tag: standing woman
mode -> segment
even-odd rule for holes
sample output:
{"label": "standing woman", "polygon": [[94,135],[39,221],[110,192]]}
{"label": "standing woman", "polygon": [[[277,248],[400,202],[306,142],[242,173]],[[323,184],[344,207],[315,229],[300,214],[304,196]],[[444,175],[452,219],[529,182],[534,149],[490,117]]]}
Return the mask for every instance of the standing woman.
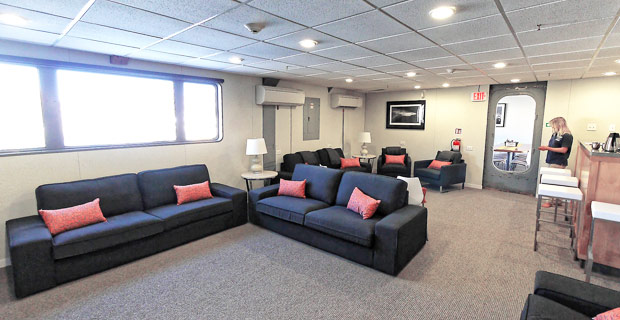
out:
{"label": "standing woman", "polygon": [[[542,151],[548,151],[546,159],[546,163],[548,163],[550,167],[564,169],[568,164],[568,159],[570,155],[573,142],[573,137],[570,130],[566,124],[566,120],[562,117],[555,117],[550,122],[553,132],[553,133],[549,142],[548,146],[540,146],[538,149]],[[550,207],[552,203],[545,203],[542,207]]]}

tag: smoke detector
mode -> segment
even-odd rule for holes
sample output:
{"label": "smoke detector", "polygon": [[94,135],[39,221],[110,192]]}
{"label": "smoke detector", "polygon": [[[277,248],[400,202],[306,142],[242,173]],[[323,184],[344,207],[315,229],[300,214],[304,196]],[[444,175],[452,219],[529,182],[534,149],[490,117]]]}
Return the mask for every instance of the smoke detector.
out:
{"label": "smoke detector", "polygon": [[255,34],[259,33],[260,31],[264,29],[264,27],[265,27],[263,23],[249,23],[244,25],[244,27],[252,33]]}

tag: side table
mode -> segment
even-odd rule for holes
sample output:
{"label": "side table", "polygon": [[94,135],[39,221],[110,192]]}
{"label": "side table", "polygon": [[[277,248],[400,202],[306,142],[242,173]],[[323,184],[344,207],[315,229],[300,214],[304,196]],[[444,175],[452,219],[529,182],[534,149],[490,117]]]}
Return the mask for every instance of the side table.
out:
{"label": "side table", "polygon": [[247,172],[242,173],[241,176],[244,180],[245,178],[246,186],[248,192],[252,190],[252,181],[259,180],[263,180],[265,185],[269,185],[269,181],[273,178],[274,178],[279,174],[275,171],[264,171],[259,173]]}
{"label": "side table", "polygon": [[370,154],[364,155],[358,154],[354,154],[356,155],[351,155],[354,157],[366,160],[367,162],[371,164],[371,167],[373,164],[373,160],[377,158],[377,155]]}

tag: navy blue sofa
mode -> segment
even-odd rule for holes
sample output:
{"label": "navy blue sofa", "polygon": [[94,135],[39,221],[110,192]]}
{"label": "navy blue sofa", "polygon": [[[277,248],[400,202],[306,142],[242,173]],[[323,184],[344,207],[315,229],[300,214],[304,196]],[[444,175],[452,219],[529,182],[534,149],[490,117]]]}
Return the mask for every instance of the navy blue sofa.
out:
{"label": "navy blue sofa", "polygon": [[[295,167],[292,180],[301,181],[306,179],[306,199],[283,196],[277,196],[279,184],[253,190],[249,194],[250,203],[249,218],[252,223],[305,243],[392,275],[397,275],[422,248],[427,240],[427,209],[419,206],[408,205],[407,185],[404,181],[389,177],[358,172],[345,172],[340,170],[300,164]],[[379,208],[372,218],[365,220],[358,214],[345,208],[355,187],[372,197],[381,201]]]}
{"label": "navy blue sofa", "polygon": [[217,183],[209,184],[214,198],[177,205],[173,185],[188,185],[211,180],[206,165],[191,165],[174,168],[145,171],[138,174],[126,174],[72,182],[43,185],[36,189],[37,209],[58,209],[78,205],[100,198],[101,209],[107,221],[68,231],[52,236],[39,215],[28,216],[7,221],[6,226],[14,280],[15,296],[23,297],[87,275],[102,271],[179,245],[247,222],[247,192]]}

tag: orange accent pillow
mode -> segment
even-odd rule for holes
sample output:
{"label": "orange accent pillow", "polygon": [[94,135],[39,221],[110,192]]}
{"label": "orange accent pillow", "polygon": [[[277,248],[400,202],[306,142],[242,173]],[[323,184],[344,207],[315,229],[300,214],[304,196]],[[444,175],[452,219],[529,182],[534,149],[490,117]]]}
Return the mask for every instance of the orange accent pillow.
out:
{"label": "orange accent pillow", "polygon": [[440,170],[442,166],[450,165],[453,163],[449,162],[436,160],[433,160],[431,164],[428,167],[428,168],[433,169]]}
{"label": "orange accent pillow", "polygon": [[385,155],[385,164],[398,164],[405,165],[405,155]]}
{"label": "orange accent pillow", "polygon": [[341,169],[351,167],[361,167],[360,161],[359,158],[340,158],[341,162]]}
{"label": "orange accent pillow", "polygon": [[360,214],[361,214],[363,219],[368,219],[372,217],[378,208],[381,202],[380,200],[376,200],[369,196],[363,193],[360,189],[356,187],[352,193],[347,205],[347,209],[351,210]]}
{"label": "orange accent pillow", "polygon": [[56,235],[63,232],[75,229],[92,224],[107,221],[102,212],[99,204],[101,200],[98,198],[90,202],[84,204],[62,209],[52,210],[46,210],[42,209],[38,211],[47,227],[52,235]]}
{"label": "orange accent pillow", "polygon": [[173,186],[175,190],[177,197],[177,206],[182,204],[199,200],[213,198],[210,190],[209,181],[204,181],[206,182],[201,183],[183,186],[179,186],[175,185]]}
{"label": "orange accent pillow", "polygon": [[593,320],[620,320],[620,308],[616,308],[609,311],[599,314],[595,317],[594,316]]}
{"label": "orange accent pillow", "polygon": [[305,194],[306,178],[302,181],[295,181],[280,179],[280,183],[277,196],[288,196],[300,198],[306,198]]}

